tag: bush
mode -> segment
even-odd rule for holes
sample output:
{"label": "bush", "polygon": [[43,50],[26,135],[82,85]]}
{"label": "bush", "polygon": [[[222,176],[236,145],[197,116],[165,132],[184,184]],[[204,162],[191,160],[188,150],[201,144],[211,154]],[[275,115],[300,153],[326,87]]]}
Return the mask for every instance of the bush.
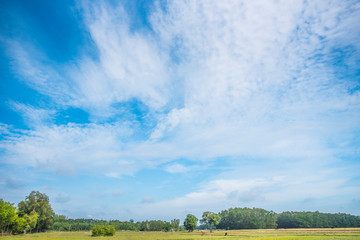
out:
{"label": "bush", "polygon": [[115,233],[115,226],[109,225],[95,225],[92,229],[92,236],[113,236]]}

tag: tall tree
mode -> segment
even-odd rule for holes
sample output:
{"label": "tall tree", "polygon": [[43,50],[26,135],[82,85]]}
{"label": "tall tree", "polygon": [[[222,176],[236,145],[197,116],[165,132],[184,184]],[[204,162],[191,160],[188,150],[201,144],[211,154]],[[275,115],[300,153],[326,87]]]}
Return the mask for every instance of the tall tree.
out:
{"label": "tall tree", "polygon": [[198,220],[194,215],[190,214],[189,213],[184,221],[184,225],[185,229],[189,231],[190,232],[192,232],[195,228],[196,230],[196,225]]}
{"label": "tall tree", "polygon": [[204,224],[208,224],[210,228],[210,232],[212,232],[212,228],[213,224],[215,226],[219,224],[221,218],[217,213],[209,212],[211,211],[207,211],[203,213],[202,218],[200,221]]}
{"label": "tall tree", "polygon": [[30,215],[34,210],[38,215],[38,217],[35,230],[38,232],[40,231],[44,231],[51,227],[51,226],[53,222],[53,217],[54,213],[49,202],[49,199],[47,195],[39,192],[40,191],[33,191],[26,197],[25,201],[21,201],[18,205],[19,213],[17,214],[21,217],[25,217],[25,214]]}

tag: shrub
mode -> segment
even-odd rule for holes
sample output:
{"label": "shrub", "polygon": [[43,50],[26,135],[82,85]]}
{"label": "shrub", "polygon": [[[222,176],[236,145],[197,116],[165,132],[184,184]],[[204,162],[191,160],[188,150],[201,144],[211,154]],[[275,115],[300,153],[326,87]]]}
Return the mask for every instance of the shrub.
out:
{"label": "shrub", "polygon": [[109,225],[95,225],[92,229],[92,236],[113,236],[115,233],[115,226]]}

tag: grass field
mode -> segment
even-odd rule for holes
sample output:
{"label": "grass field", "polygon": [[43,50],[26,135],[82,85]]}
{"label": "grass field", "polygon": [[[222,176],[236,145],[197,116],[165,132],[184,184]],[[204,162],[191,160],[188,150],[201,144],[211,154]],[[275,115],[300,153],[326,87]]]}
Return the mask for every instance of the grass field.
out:
{"label": "grass field", "polygon": [[[240,239],[263,240],[275,240],[306,239],[310,240],[315,239],[330,239],[353,240],[357,239],[360,240],[360,228],[341,228],[337,229],[279,229],[249,230],[214,231],[212,235],[210,235],[209,231],[205,231],[205,235],[202,235],[200,231],[196,231],[191,233],[185,232],[138,232],[124,231],[118,232],[112,237],[91,237],[91,232],[52,232],[42,233],[0,237],[0,239],[8,240],[13,239],[42,239],[46,240],[75,239],[81,239],[85,240],[88,239],[95,240],[93,239],[120,240],[157,240],[155,239],[164,240],[168,239],[171,240],[212,239]],[[226,232],[229,236],[224,236]]]}

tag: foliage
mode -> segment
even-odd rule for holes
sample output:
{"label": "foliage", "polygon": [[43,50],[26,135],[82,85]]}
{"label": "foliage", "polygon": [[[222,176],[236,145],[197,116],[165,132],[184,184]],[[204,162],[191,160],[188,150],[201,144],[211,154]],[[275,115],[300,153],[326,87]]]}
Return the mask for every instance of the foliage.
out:
{"label": "foliage", "polygon": [[192,232],[195,228],[196,230],[196,225],[198,220],[194,215],[190,214],[189,213],[184,221],[184,225],[185,229],[189,231],[190,232]]}
{"label": "foliage", "polygon": [[354,216],[349,214],[339,213],[335,214],[315,212],[284,212],[278,215],[277,222],[278,228],[328,228],[351,227],[360,227],[360,217]]}
{"label": "foliage", "polygon": [[7,233],[7,234],[10,233],[12,224],[17,216],[16,213],[16,207],[14,207],[12,203],[6,202],[2,200],[4,199],[0,199],[0,230],[2,234]]}
{"label": "foliage", "polygon": [[203,218],[199,221],[205,224],[208,224],[210,228],[210,232],[212,232],[212,227],[213,225],[216,226],[218,225],[221,218],[218,214],[208,211],[207,211],[203,213],[202,217]]}
{"label": "foliage", "polygon": [[[299,225],[300,221],[293,218],[293,220],[286,221],[287,214],[277,214],[271,211],[267,211],[263,209],[253,208],[235,208],[222,211],[219,215],[222,217],[216,229],[249,229],[253,228],[257,229],[262,228],[272,229],[276,228],[278,223],[280,228],[301,227],[307,227],[311,226],[316,227],[358,227],[359,217],[346,214],[324,214],[328,220],[325,221],[332,223],[336,222],[336,224],[323,224],[324,220],[319,213],[307,213],[308,217],[303,216],[302,219],[311,219],[312,225],[306,224]],[[151,220],[139,222],[113,220],[109,221],[90,219],[70,219],[60,215],[54,215],[54,223],[51,229],[58,231],[90,231],[94,225],[113,225],[117,231],[125,230],[138,231],[169,231],[169,226],[168,222],[159,220]],[[170,221],[173,231],[182,228],[178,224],[181,222],[178,218]],[[291,223],[291,221],[295,222],[297,225],[283,225]],[[206,225],[203,225],[198,228],[206,229]],[[191,229],[184,226],[187,230],[191,230]],[[192,230],[196,230],[195,226]],[[213,224],[214,229],[215,224]]]}
{"label": "foliage", "polygon": [[175,219],[171,220],[171,223],[173,230],[178,231],[179,230],[180,220],[181,219]]}
{"label": "foliage", "polygon": [[229,208],[231,209],[221,211],[219,215],[220,215],[221,219],[218,227],[222,229],[263,229],[276,228],[276,224],[277,214],[272,211],[268,211],[260,208]]}
{"label": "foliage", "polygon": [[94,225],[96,226],[92,227],[92,236],[113,236],[115,233],[115,227],[111,225]]}
{"label": "foliage", "polygon": [[11,225],[11,229],[12,233],[19,234],[24,232],[25,229],[26,231],[27,226],[27,222],[24,218],[20,217],[18,217],[17,214]]}
{"label": "foliage", "polygon": [[4,233],[8,234],[13,233],[17,234],[22,233],[28,231],[30,231],[35,228],[37,222],[38,216],[38,214],[34,211],[33,210],[30,214],[26,214],[22,217],[18,216],[17,212],[16,207],[14,207],[12,203],[6,202],[4,202],[1,198],[0,201],[0,229],[3,235]]}
{"label": "foliage", "polygon": [[40,191],[33,191],[26,197],[25,201],[21,201],[18,205],[19,213],[17,214],[21,217],[23,217],[27,214],[31,214],[34,210],[38,215],[38,217],[35,229],[36,229],[37,233],[39,231],[44,231],[50,228],[53,222],[52,216],[53,218],[54,213],[49,202],[49,199],[47,195],[39,192]]}
{"label": "foliage", "polygon": [[137,222],[136,225],[138,228],[136,228],[140,231],[168,231],[173,228],[172,227],[171,223],[165,221],[157,220],[151,220],[149,221]]}
{"label": "foliage", "polygon": [[173,227],[171,223],[167,222],[166,221],[163,225],[163,228],[162,229],[166,232],[170,231],[172,228]]}
{"label": "foliage", "polygon": [[125,230],[136,231],[169,231],[174,228],[172,223],[160,220],[149,220],[135,223],[134,220],[126,221],[113,220],[109,221],[92,219],[75,219],[67,218],[61,215],[54,215],[54,223],[52,226],[51,230],[60,231],[84,231],[91,230],[93,226],[98,225],[110,225],[114,226],[117,231]]}
{"label": "foliage", "polygon": [[126,221],[113,220],[108,222],[110,223],[108,224],[114,225],[117,231],[118,230],[131,230],[133,231],[138,230],[136,223],[134,223],[134,220]]}
{"label": "foliage", "polygon": [[34,229],[35,229],[36,226],[38,221],[39,215],[35,210],[33,211],[29,214],[25,214],[24,217],[23,217],[26,222],[26,225],[24,230],[26,231],[30,231],[30,232]]}

